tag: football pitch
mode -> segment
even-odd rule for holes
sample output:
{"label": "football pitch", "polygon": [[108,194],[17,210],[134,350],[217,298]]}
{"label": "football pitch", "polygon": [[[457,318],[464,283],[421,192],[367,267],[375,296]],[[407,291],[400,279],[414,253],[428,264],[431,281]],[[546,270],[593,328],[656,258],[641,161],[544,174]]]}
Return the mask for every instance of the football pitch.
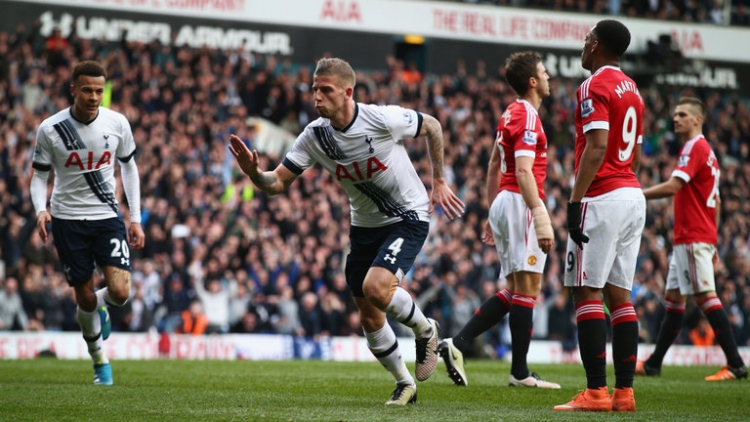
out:
{"label": "football pitch", "polygon": [[[442,360],[430,379],[418,385],[418,402],[403,408],[383,405],[395,386],[389,374],[376,363],[309,361],[219,361],[153,360],[112,362],[115,384],[111,387],[94,386],[90,361],[43,358],[34,360],[0,361],[0,421],[333,421],[674,421],[750,421],[750,384],[747,380],[707,383],[702,378],[718,369],[714,367],[664,367],[659,378],[636,378],[637,413],[612,413],[606,414],[555,412],[551,407],[567,402],[586,384],[582,367],[574,364],[532,365],[544,378],[562,384],[561,391],[508,387],[509,364],[498,360],[471,360],[467,362],[468,387],[455,387],[448,378]],[[611,387],[615,381],[610,364],[607,375]]]}

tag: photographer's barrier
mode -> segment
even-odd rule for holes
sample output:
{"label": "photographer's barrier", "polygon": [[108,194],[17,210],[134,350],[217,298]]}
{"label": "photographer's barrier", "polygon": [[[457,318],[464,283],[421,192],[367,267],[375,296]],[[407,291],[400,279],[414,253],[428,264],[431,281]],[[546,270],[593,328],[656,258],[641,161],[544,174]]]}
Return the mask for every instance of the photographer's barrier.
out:
{"label": "photographer's barrier", "polygon": [[[315,339],[271,334],[234,334],[199,336],[151,333],[115,333],[103,345],[110,359],[177,359],[200,360],[277,360],[306,359],[344,361],[375,361],[363,337],[320,337]],[[62,359],[89,359],[88,352],[80,333],[68,332],[41,332],[37,333],[1,332],[0,337],[0,359],[32,359],[42,356],[52,356]],[[727,362],[720,347],[697,347],[681,345],[673,345],[664,359],[664,365],[699,365],[722,366]],[[548,364],[565,363],[581,363],[578,350],[564,351],[560,342],[532,340],[528,355],[528,362]],[[399,338],[400,347],[405,360],[409,362],[415,359],[414,338]],[[643,359],[651,354],[654,345],[639,345],[639,357]],[[745,362],[750,362],[750,347],[740,347],[740,354]],[[608,358],[611,362],[611,345],[608,345]]]}

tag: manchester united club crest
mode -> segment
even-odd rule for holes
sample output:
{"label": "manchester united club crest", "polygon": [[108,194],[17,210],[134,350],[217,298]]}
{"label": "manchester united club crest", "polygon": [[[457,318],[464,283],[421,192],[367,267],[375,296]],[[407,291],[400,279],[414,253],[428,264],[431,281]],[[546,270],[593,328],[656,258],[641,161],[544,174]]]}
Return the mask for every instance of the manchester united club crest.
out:
{"label": "manchester united club crest", "polygon": [[536,264],[537,260],[536,256],[532,256],[534,255],[528,257],[528,264],[532,266]]}

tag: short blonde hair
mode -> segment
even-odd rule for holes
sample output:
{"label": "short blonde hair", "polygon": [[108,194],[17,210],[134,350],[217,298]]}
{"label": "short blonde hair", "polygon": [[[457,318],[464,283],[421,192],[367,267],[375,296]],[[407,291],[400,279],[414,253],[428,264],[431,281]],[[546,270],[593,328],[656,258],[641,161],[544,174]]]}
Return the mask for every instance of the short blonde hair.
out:
{"label": "short blonde hair", "polygon": [[317,63],[314,75],[319,76],[335,76],[339,77],[343,85],[349,87],[353,87],[356,83],[356,75],[349,63],[342,59],[336,58],[321,58]]}

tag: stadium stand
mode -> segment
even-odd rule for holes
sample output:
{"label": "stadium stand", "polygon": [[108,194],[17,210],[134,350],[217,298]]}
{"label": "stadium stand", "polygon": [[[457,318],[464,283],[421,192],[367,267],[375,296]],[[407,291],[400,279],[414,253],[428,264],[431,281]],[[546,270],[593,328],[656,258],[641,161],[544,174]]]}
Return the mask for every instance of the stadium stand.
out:
{"label": "stadium stand", "polygon": [[[230,320],[214,332],[275,333],[282,329],[297,335],[363,335],[343,277],[348,229],[346,197],[321,169],[310,169],[282,196],[267,197],[239,172],[226,148],[227,135],[235,132],[252,147],[258,140],[260,117],[295,134],[316,116],[310,102],[311,64],[289,62],[275,56],[236,51],[124,42],[116,45],[74,37],[52,43],[20,24],[15,32],[0,32],[0,211],[0,301],[6,296],[10,279],[16,281],[26,318],[0,319],[0,330],[77,330],[72,290],[66,286],[51,242],[42,245],[35,230],[36,221],[29,195],[30,163],[36,127],[46,117],[69,104],[70,66],[81,58],[105,61],[112,86],[109,106],[128,116],[139,151],[146,249],[133,253],[133,301],[121,310],[112,309],[113,330],[173,332],[184,325],[180,318],[198,298],[196,285],[212,280],[214,292],[226,298]],[[483,182],[500,110],[516,98],[500,74],[475,65],[476,71],[467,71],[457,62],[455,73],[437,74],[404,72],[404,63],[391,57],[378,69],[358,74],[357,101],[400,104],[440,118],[446,137],[446,176],[467,205],[466,218],[447,224],[447,219],[433,219],[429,240],[404,283],[428,315],[439,320],[449,336],[467,315],[459,310],[480,302],[499,288],[499,266],[494,250],[480,243],[480,235],[487,208]],[[646,101],[644,154],[638,176],[646,187],[668,178],[679,148],[670,130],[670,114],[677,96],[688,94],[704,98],[708,109],[705,131],[721,162],[722,225],[720,230],[717,287],[741,345],[750,344],[750,147],[750,100],[732,92],[648,86],[640,87]],[[534,329],[535,337],[569,342],[573,335],[572,306],[561,284],[565,241],[565,206],[573,175],[572,122],[578,78],[553,77],[551,97],[544,101],[542,117],[550,142],[547,193],[557,247],[550,253]],[[671,244],[671,208],[665,200],[650,203],[633,294],[644,343],[654,341],[663,310],[661,302]],[[483,338],[485,355],[502,355],[510,338],[500,325]],[[418,170],[430,169],[423,140],[410,141],[408,148]],[[558,10],[606,10],[611,2],[553,2]],[[688,343],[687,331],[698,323],[699,312],[693,309],[680,342]],[[265,168],[273,167],[283,156],[277,151],[263,156]],[[293,306],[303,320],[291,325],[283,316]],[[514,6],[549,7],[540,1]],[[622,9],[628,14],[634,2],[622,2]],[[660,9],[653,17],[671,18]]]}

